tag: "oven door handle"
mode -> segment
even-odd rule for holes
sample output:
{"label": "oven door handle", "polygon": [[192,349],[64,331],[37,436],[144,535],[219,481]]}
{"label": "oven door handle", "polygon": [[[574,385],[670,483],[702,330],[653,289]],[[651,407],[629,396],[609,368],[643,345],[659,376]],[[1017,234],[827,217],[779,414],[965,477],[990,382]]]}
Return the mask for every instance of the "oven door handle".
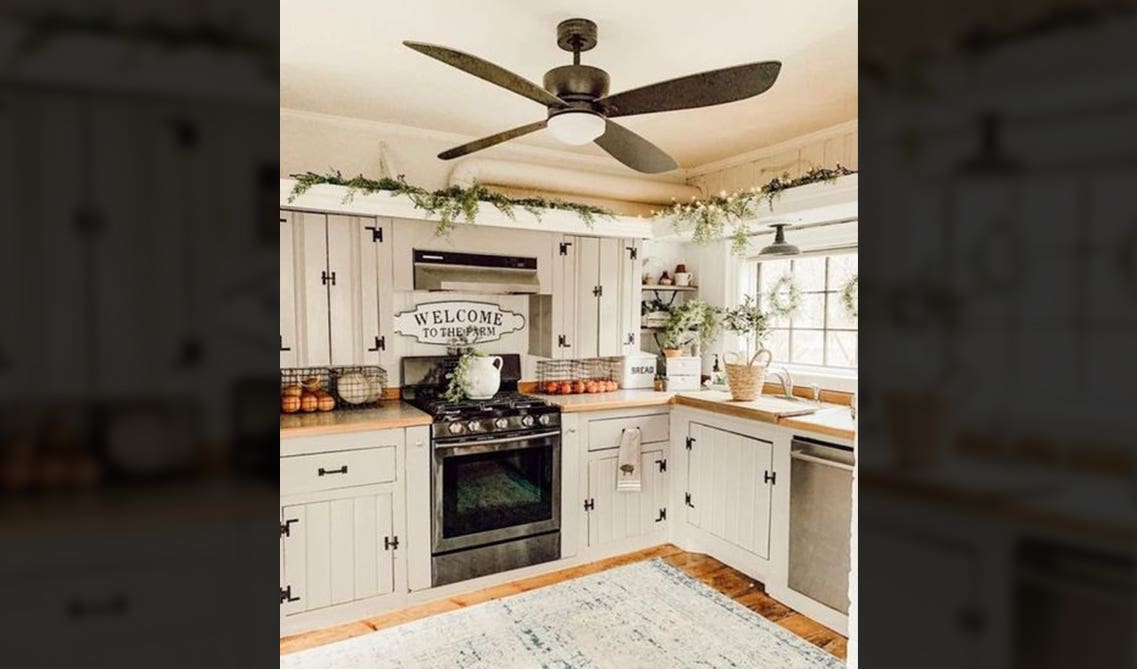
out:
{"label": "oven door handle", "polygon": [[470,447],[475,446],[493,445],[536,440],[560,436],[560,430],[546,432],[487,440],[475,441],[468,441],[452,443],[444,443],[436,442],[435,447],[440,448]]}

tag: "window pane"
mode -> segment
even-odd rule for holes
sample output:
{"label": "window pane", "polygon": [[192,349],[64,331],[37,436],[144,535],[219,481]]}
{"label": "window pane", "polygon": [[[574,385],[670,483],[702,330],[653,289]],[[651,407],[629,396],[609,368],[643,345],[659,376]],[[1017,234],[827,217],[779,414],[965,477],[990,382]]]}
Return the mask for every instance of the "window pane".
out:
{"label": "window pane", "polygon": [[828,289],[838,291],[842,289],[851,276],[857,274],[858,268],[857,253],[849,253],[834,256],[830,256],[829,277],[829,282]]}
{"label": "window pane", "polygon": [[842,302],[840,293],[831,293],[828,305],[828,328],[857,328],[857,320],[848,314]]}
{"label": "window pane", "polygon": [[827,365],[839,367],[857,367],[857,333],[845,332],[828,332],[827,336],[828,356]]}
{"label": "window pane", "polygon": [[799,289],[803,291],[821,291],[825,289],[825,267],[826,257],[814,257],[794,260],[793,270]]}
{"label": "window pane", "polygon": [[822,328],[824,325],[824,294],[803,294],[801,297],[801,306],[792,318],[792,324],[794,328],[804,327],[807,328]]}
{"label": "window pane", "polygon": [[823,342],[821,331],[799,331],[795,330],[793,334],[791,357],[792,362],[808,364],[823,364],[822,346]]}
{"label": "window pane", "polygon": [[785,330],[777,330],[769,332],[762,345],[771,351],[773,361],[780,363],[789,362],[789,333]]}
{"label": "window pane", "polygon": [[791,260],[774,260],[760,262],[760,279],[761,283],[760,290],[761,294],[765,295],[779,278],[785,274],[790,272]]}

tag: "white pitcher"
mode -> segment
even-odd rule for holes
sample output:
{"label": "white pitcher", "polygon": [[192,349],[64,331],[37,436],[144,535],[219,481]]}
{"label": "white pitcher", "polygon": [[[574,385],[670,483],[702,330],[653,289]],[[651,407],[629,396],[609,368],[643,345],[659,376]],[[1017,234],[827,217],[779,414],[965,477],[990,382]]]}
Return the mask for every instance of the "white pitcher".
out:
{"label": "white pitcher", "polygon": [[500,385],[500,372],[503,362],[502,358],[498,356],[478,356],[470,359],[465,379],[464,389],[468,398],[473,399],[490,399],[498,392]]}

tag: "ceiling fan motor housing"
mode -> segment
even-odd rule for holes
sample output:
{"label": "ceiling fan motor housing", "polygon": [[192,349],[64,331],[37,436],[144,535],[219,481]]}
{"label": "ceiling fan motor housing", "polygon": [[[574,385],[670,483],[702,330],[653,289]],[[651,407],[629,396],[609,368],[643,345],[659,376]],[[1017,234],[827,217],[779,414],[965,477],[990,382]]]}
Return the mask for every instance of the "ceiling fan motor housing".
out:
{"label": "ceiling fan motor housing", "polygon": [[591,102],[608,94],[610,80],[608,74],[602,69],[585,65],[566,65],[551,69],[544,76],[543,83],[546,90],[567,102]]}

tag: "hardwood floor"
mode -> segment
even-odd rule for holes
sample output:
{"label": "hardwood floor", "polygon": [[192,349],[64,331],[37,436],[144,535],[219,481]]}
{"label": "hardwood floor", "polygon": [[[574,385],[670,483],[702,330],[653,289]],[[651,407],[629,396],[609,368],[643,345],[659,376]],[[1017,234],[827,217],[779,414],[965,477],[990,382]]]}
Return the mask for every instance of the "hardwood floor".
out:
{"label": "hardwood floor", "polygon": [[282,655],[330,643],[437,614],[508,596],[631,563],[658,557],[773,622],[840,658],[845,660],[847,638],[772,599],[764,591],[764,587],[736,570],[706,555],[686,552],[671,544],[659,546],[488,588],[384,614],[356,622],[282,638],[279,643]]}

